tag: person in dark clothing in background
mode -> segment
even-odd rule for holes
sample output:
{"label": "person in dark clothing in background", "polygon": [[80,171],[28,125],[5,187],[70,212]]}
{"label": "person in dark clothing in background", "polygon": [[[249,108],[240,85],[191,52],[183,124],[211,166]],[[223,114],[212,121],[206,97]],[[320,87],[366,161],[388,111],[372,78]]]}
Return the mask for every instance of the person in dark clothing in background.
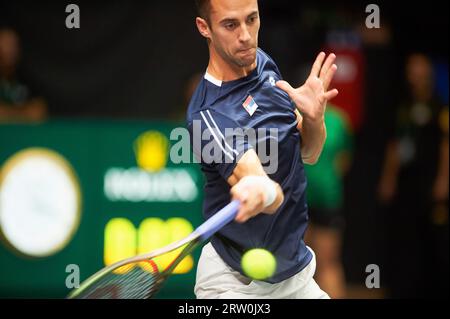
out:
{"label": "person in dark clothing in background", "polygon": [[389,215],[390,224],[388,246],[389,268],[388,275],[391,297],[440,297],[448,295],[448,269],[449,265],[448,246],[448,171],[449,162],[448,153],[448,108],[435,96],[433,78],[433,68],[430,60],[426,55],[415,53],[408,57],[406,65],[406,78],[409,92],[398,109],[395,132],[387,146],[384,165],[379,187],[379,197],[382,203],[389,204],[391,211]]}
{"label": "person in dark clothing in background", "polygon": [[30,88],[19,80],[17,74],[17,66],[20,56],[20,48],[18,36],[14,30],[7,28],[0,28],[0,122],[21,121],[40,121],[46,118],[47,112],[47,107],[46,103],[42,98],[34,97],[31,93]]}

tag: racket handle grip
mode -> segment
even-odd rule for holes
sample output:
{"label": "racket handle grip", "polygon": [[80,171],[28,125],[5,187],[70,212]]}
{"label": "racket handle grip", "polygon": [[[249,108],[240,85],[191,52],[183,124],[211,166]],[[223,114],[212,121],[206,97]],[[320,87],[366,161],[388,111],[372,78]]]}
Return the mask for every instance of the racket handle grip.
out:
{"label": "racket handle grip", "polygon": [[211,217],[205,222],[196,229],[196,231],[201,236],[202,240],[206,240],[223,227],[233,220],[236,216],[239,209],[240,202],[238,200],[234,200]]}

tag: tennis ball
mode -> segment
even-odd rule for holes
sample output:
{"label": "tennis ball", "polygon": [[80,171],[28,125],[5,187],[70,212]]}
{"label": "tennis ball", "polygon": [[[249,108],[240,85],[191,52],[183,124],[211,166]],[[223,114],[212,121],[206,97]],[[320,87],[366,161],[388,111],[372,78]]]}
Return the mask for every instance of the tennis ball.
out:
{"label": "tennis ball", "polygon": [[272,253],[264,249],[259,248],[255,249],[252,249],[246,252],[243,256],[241,261],[241,265],[244,272],[247,276],[253,279],[258,280],[262,280],[266,279],[270,277],[274,274],[277,265],[276,260]]}

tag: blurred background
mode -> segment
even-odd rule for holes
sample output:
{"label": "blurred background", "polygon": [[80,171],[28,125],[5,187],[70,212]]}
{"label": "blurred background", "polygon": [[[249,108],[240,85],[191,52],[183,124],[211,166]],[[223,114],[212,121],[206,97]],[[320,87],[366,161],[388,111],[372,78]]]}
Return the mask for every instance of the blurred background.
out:
{"label": "blurred background", "polygon": [[[178,139],[170,136],[173,129],[184,126],[184,116],[189,99],[208,63],[207,45],[196,31],[194,1],[76,1],[80,11],[80,28],[66,28],[67,1],[20,1],[0,1],[0,298],[64,298],[69,291],[67,279],[74,272],[66,265],[78,265],[81,281],[106,264],[166,244],[183,236],[201,223],[202,175],[196,164],[178,164],[171,161],[169,151]],[[310,189],[308,193],[312,224],[305,239],[318,255],[317,281],[332,297],[343,298],[449,298],[448,170],[448,3],[439,1],[412,4],[377,1],[380,14],[380,28],[367,28],[367,1],[324,1],[260,0],[261,23],[260,45],[277,63],[285,79],[294,85],[302,85],[319,50],[337,53],[339,70],[333,84],[341,93],[327,108],[328,139],[319,165],[307,168]],[[185,261],[161,293],[160,298],[192,298],[198,250]],[[379,277],[370,277],[377,268]]]}

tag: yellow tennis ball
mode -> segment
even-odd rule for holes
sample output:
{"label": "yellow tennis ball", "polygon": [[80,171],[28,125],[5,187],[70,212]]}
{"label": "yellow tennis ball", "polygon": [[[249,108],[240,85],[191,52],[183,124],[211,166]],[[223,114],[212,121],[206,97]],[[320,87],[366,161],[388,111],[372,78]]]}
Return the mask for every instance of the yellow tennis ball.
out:
{"label": "yellow tennis ball", "polygon": [[252,249],[246,252],[243,256],[241,261],[241,265],[244,272],[247,276],[253,279],[258,280],[263,280],[268,278],[272,276],[275,272],[277,264],[275,258],[272,253],[264,249],[259,248],[255,249]]}

